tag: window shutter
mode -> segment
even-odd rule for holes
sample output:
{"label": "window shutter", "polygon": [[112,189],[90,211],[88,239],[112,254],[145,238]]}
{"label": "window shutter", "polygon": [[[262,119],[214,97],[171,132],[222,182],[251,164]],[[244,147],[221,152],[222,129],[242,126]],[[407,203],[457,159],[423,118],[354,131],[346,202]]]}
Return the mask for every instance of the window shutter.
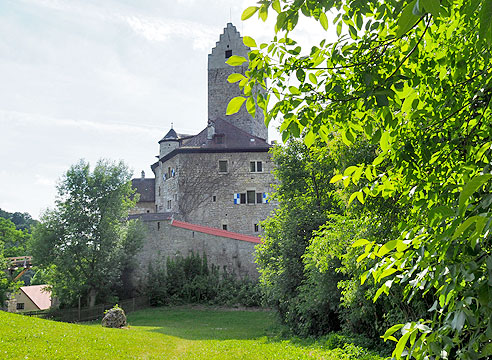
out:
{"label": "window shutter", "polygon": [[240,195],[239,193],[235,193],[234,196],[234,204],[240,204]]}
{"label": "window shutter", "polygon": [[263,203],[268,203],[267,194],[268,193],[263,193]]}

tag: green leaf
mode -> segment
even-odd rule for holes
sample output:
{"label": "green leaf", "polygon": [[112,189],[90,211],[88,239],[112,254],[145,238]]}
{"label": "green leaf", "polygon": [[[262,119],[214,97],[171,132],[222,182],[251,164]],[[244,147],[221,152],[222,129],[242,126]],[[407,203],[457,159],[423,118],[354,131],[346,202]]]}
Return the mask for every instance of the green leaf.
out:
{"label": "green leaf", "polygon": [[243,42],[245,46],[252,48],[257,47],[257,45],[254,39],[248,36],[244,36],[243,38]]}
{"label": "green leaf", "polygon": [[249,6],[251,7],[246,8],[243,12],[241,16],[241,20],[243,20],[243,21],[249,18],[253,15],[258,11],[259,7],[253,6]]}
{"label": "green leaf", "polygon": [[227,81],[230,83],[234,83],[240,81],[244,79],[248,79],[243,75],[238,73],[234,73],[229,75]]}
{"label": "green leaf", "polygon": [[358,195],[356,195],[357,193],[355,192],[353,193],[352,193],[348,201],[348,205],[350,205],[356,197]]}
{"label": "green leaf", "polygon": [[307,147],[311,147],[314,143],[315,139],[315,135],[311,129],[305,136],[304,138],[304,142]]}
{"label": "green leaf", "polygon": [[344,175],[340,174],[336,174],[338,175],[333,176],[331,180],[330,179],[330,183],[334,183],[339,181],[343,179],[344,177]]}
{"label": "green leaf", "polygon": [[253,97],[249,97],[246,102],[246,108],[249,114],[254,118],[255,118],[256,112],[256,105],[254,101]]}
{"label": "green leaf", "polygon": [[456,312],[452,322],[451,323],[451,327],[459,332],[460,332],[463,327],[466,317],[464,311],[458,311]]}
{"label": "green leaf", "polygon": [[393,356],[397,359],[399,359],[406,345],[406,344],[412,333],[411,331],[408,331],[400,338],[393,352]]}
{"label": "green leaf", "polygon": [[232,98],[227,106],[226,115],[231,115],[237,113],[240,109],[242,105],[246,100],[246,98],[241,96],[240,96]]}
{"label": "green leaf", "polygon": [[481,216],[474,216],[472,217],[467,219],[462,223],[460,225],[455,231],[452,237],[452,240],[454,240],[464,233],[470,226],[481,219],[485,219]]}
{"label": "green leaf", "polygon": [[366,245],[370,243],[367,239],[359,239],[353,243],[352,246],[353,248],[358,247]]}
{"label": "green leaf", "polygon": [[413,27],[420,17],[413,14],[413,10],[417,0],[414,0],[407,5],[402,11],[398,20],[396,33],[396,37],[400,37],[402,36]]}
{"label": "green leaf", "polygon": [[480,175],[475,177],[468,182],[464,187],[460,194],[459,199],[459,213],[462,214],[465,208],[466,203],[468,200],[481,186],[492,178],[492,174],[486,174],[484,175]]}
{"label": "green leaf", "polygon": [[309,79],[312,83],[316,85],[318,81],[317,82],[317,78],[315,74],[311,73],[310,72],[308,76],[309,78]]}
{"label": "green leaf", "polygon": [[320,23],[324,29],[326,31],[328,28],[328,20],[326,14],[323,12],[321,12],[319,19]]}
{"label": "green leaf", "polygon": [[386,152],[389,148],[389,132],[384,132],[381,137],[380,141],[380,145],[383,152]]}
{"label": "green leaf", "polygon": [[385,255],[396,247],[398,243],[398,240],[392,240],[382,245],[377,254],[378,257],[381,257]]}
{"label": "green leaf", "polygon": [[289,88],[289,92],[290,90],[291,94],[296,95],[300,95],[301,93],[301,92],[298,88],[294,86],[290,86]]}
{"label": "green leaf", "polygon": [[384,340],[385,341],[398,330],[402,328],[405,325],[401,324],[398,324],[391,327],[387,330],[383,336],[381,336]]}
{"label": "green leaf", "polygon": [[232,55],[226,62],[227,64],[231,66],[239,66],[243,64],[243,63],[247,61],[247,59],[243,57],[235,55]]}
{"label": "green leaf", "polygon": [[278,13],[282,12],[281,11],[281,8],[280,1],[278,0],[274,0],[272,3],[272,8]]}
{"label": "green leaf", "polygon": [[439,16],[440,12],[440,0],[420,0],[422,3],[423,7],[427,12],[431,13],[434,18],[436,18]]}

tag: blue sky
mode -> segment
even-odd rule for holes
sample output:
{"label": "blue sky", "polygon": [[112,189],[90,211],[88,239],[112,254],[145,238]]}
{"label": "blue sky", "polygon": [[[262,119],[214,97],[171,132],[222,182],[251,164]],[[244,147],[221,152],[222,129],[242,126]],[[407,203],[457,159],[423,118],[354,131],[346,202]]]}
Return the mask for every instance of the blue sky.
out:
{"label": "blue sky", "polygon": [[[151,177],[150,164],[154,162],[158,149],[157,141],[167,132],[172,121],[177,132],[196,133],[207,125],[207,55],[218,40],[227,22],[232,21],[241,33],[266,42],[273,33],[271,25],[252,20],[242,23],[240,17],[242,10],[255,2],[226,0],[208,2],[197,0],[118,0],[1,0],[0,5],[0,171],[0,208],[9,211],[26,211],[38,219],[42,210],[53,205],[56,193],[55,184],[68,167],[82,158],[94,164],[99,158],[122,159],[133,169],[136,177],[142,169]],[[301,31],[301,37],[309,38],[311,24]],[[277,138],[272,128],[270,138]],[[314,24],[316,31],[321,27]]]}

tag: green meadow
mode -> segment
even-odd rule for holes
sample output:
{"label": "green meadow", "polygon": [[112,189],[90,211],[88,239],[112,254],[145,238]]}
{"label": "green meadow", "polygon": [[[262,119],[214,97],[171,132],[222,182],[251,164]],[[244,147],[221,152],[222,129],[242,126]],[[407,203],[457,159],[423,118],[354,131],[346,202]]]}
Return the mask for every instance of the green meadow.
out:
{"label": "green meadow", "polygon": [[328,360],[352,359],[377,360],[381,358],[360,347],[348,343],[339,348],[327,347],[327,342],[311,340],[281,339],[275,336],[276,322],[273,313],[265,311],[236,311],[208,308],[184,308],[152,308],[133,313],[128,316],[129,327],[122,329],[110,329],[101,327],[99,323],[83,324],[69,324],[0,312],[0,359],[171,359],[324,359]]}

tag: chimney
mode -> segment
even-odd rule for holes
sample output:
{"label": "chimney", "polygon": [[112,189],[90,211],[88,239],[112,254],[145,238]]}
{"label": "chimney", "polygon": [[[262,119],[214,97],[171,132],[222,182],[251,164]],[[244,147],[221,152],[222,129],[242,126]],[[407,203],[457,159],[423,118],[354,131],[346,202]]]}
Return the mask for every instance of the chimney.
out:
{"label": "chimney", "polygon": [[207,132],[207,138],[208,140],[212,140],[215,134],[215,125],[213,121],[209,121],[208,123]]}
{"label": "chimney", "polygon": [[142,169],[141,174],[141,179],[145,179],[145,173]]}

